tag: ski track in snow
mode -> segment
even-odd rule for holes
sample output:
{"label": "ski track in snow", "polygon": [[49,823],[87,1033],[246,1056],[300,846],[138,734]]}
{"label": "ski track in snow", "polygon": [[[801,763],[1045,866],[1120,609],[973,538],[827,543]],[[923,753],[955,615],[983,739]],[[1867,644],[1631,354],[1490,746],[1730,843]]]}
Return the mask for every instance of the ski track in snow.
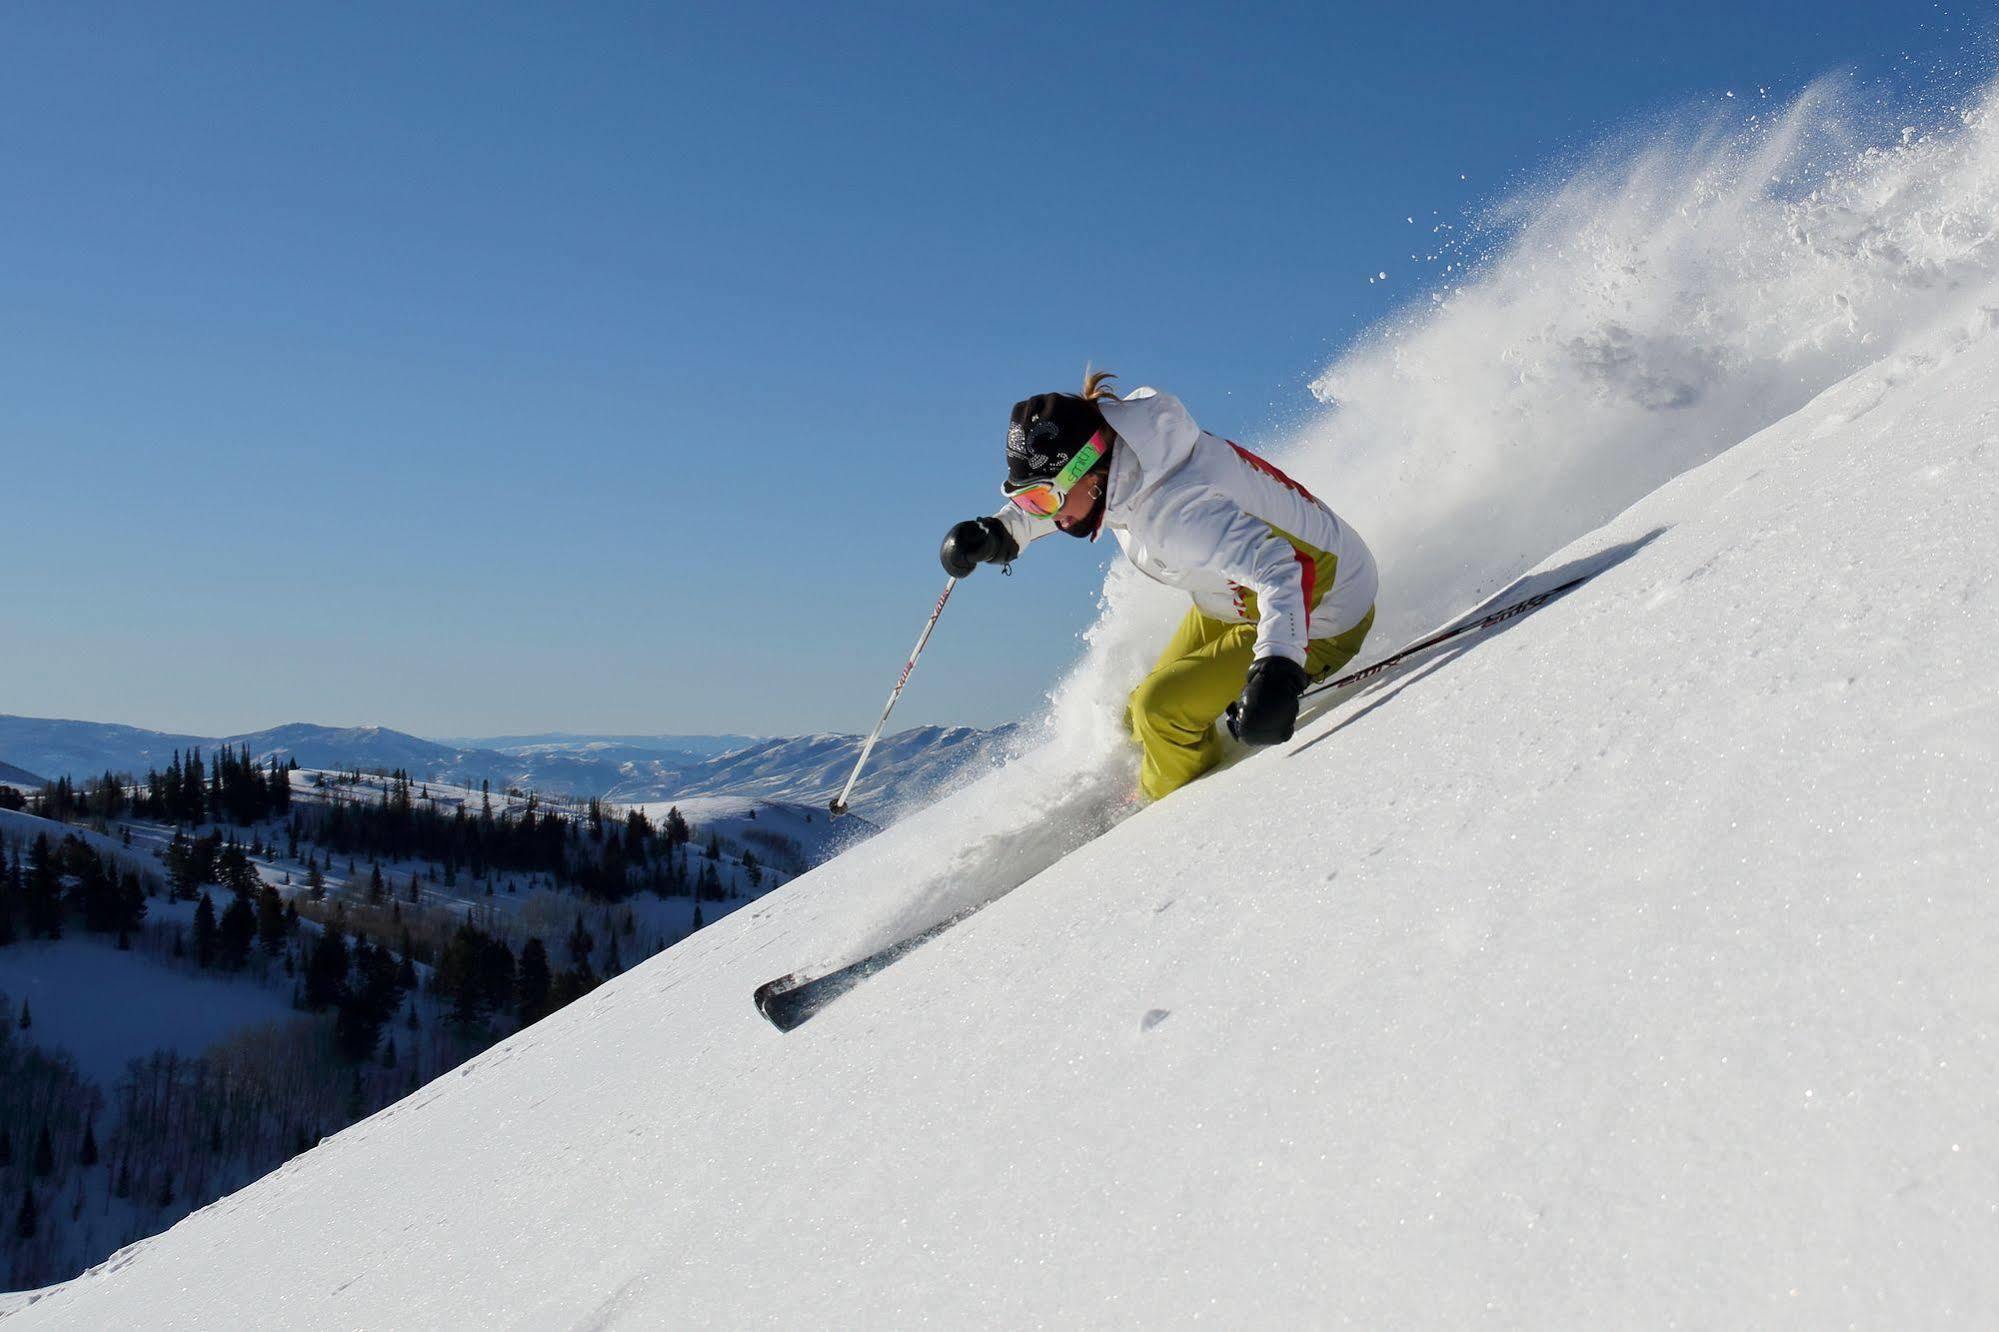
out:
{"label": "ski track in snow", "polygon": [[[1119,574],[1085,657],[1016,761],[611,983],[420,1092],[14,1316],[20,1326],[651,1326],[695,1324],[1770,1325],[1989,1323],[1999,1304],[1999,1157],[1994,803],[1999,803],[1999,712],[1984,661],[1999,612],[1999,336],[1992,118],[1855,162],[1818,200],[1779,201],[1768,191],[1827,113],[1811,98],[1763,142],[1639,161],[1615,189],[1592,177],[1554,195],[1456,300],[1356,350],[1321,381],[1343,404],[1285,459],[1358,521],[1390,573],[1383,654],[1537,567],[1604,566],[1578,591],[1316,713],[1293,743],[1234,764],[1102,833],[1130,776],[1118,713],[1179,600]],[[749,1008],[755,984],[1021,878],[1020,888],[782,1037]]]}

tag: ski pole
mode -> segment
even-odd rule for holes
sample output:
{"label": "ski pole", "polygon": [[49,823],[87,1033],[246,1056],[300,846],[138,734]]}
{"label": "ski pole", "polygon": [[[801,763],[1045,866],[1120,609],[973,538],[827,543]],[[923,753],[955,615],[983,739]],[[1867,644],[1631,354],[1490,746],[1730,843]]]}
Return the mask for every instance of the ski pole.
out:
{"label": "ski pole", "polygon": [[847,812],[849,796],[873,748],[958,580],[951,576],[925,624],[873,730],[862,747],[855,766],[839,796],[832,801],[829,808],[834,817]]}
{"label": "ski pole", "polygon": [[1507,620],[1532,610],[1587,581],[1590,575],[1586,574],[1545,591],[1534,595],[1495,611],[1479,619],[1437,634],[1413,644],[1378,662],[1335,680],[1310,688],[1300,695],[1301,700],[1363,680],[1388,669],[1406,658],[1460,636],[1493,627]]}

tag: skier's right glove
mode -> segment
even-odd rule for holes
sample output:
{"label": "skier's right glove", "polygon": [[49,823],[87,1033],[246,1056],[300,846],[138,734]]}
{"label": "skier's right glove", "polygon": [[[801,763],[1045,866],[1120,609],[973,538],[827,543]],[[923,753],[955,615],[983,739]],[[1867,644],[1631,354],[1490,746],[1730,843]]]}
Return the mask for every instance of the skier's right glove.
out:
{"label": "skier's right glove", "polygon": [[940,562],[951,577],[962,578],[971,574],[979,563],[995,563],[1008,564],[1020,555],[1018,545],[998,518],[986,516],[958,523],[950,529],[940,548]]}
{"label": "skier's right glove", "polygon": [[1292,738],[1299,707],[1299,697],[1308,684],[1308,675],[1303,667],[1285,657],[1269,656],[1255,661],[1250,668],[1241,699],[1227,708],[1227,727],[1236,739],[1248,745],[1267,745],[1285,742]]}

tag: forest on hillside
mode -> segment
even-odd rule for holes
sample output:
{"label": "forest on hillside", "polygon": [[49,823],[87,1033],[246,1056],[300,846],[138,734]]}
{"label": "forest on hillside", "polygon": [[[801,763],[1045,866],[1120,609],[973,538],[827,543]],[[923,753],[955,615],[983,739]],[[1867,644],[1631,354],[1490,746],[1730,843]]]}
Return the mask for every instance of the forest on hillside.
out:
{"label": "forest on hillside", "polygon": [[[195,750],[140,778],[108,773],[76,786],[64,778],[27,794],[0,787],[0,808],[22,816],[0,824],[0,1279],[18,1290],[57,1281],[267,1172],[331,1133],[377,1111],[805,866],[796,841],[755,827],[727,842],[670,811],[659,821],[595,801],[549,803],[532,793],[456,792],[442,799],[404,773],[309,773],[227,749],[209,757]],[[37,1040],[55,1018],[117,1026],[116,986],[92,994],[91,968],[145,966],[157,987],[224,982],[258,1015],[198,1049],[167,1047],[131,1057],[115,1075],[93,1077],[57,1044]],[[34,949],[37,966],[75,972],[54,989],[93,1011],[55,1015],[7,989],[8,955]]]}

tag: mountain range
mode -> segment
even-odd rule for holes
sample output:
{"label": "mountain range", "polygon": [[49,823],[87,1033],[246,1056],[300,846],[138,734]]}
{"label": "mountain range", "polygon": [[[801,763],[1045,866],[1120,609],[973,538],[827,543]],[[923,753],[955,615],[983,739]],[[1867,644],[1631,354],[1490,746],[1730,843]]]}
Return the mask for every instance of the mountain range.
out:
{"label": "mountain range", "polygon": [[[81,780],[109,771],[137,775],[166,766],[176,751],[246,746],[256,759],[289,758],[308,768],[408,771],[418,781],[531,789],[553,795],[606,798],[620,803],[655,802],[695,796],[744,796],[822,805],[841,790],[863,738],[836,734],[758,738],[735,735],[637,735],[547,734],[434,741],[382,727],[333,727],[299,722],[255,732],[213,737],[161,732],[119,724],[0,715],[0,760],[20,772],[22,785],[40,784],[30,773]],[[853,798],[886,812],[952,782],[961,769],[997,761],[1013,728],[924,727],[909,729],[879,741]]]}

